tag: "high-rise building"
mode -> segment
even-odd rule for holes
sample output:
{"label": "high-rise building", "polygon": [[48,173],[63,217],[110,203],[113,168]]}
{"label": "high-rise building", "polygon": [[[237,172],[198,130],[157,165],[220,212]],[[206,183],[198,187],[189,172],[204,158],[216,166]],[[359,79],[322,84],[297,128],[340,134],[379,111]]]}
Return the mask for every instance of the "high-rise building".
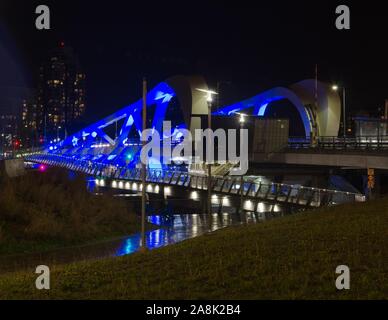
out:
{"label": "high-rise building", "polygon": [[39,140],[40,140],[39,136],[38,127],[38,114],[37,99],[35,97],[31,98],[22,100],[21,118],[20,135],[22,139],[23,143],[26,147],[35,147],[40,144]]}
{"label": "high-rise building", "polygon": [[0,86],[0,153],[8,151],[12,148],[13,144],[17,142],[18,146],[21,146],[22,113],[21,109],[23,105],[23,101],[26,101],[33,97],[33,89],[25,87],[11,86]]}
{"label": "high-rise building", "polygon": [[2,114],[0,117],[0,158],[5,152],[13,150],[15,146],[19,147],[20,142],[17,135],[18,129],[18,120],[16,115],[10,114]]}
{"label": "high-rise building", "polygon": [[62,42],[59,47],[52,51],[48,58],[40,67],[37,103],[36,107],[37,109],[36,121],[39,133],[43,138],[50,139],[58,137],[63,138],[75,120],[82,116],[85,111],[85,75],[81,70],[78,60],[71,48],[66,46]]}
{"label": "high-rise building", "polygon": [[32,130],[36,130],[37,128],[37,114],[38,116],[37,110],[38,112],[36,101],[35,99],[24,99],[22,103],[22,124],[24,128],[28,128]]}

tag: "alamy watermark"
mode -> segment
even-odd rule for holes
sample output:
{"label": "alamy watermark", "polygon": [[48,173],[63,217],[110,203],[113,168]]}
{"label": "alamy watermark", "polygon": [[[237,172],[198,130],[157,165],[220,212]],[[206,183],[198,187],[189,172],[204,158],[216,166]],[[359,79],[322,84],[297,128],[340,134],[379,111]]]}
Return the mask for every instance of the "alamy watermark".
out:
{"label": "alamy watermark", "polygon": [[44,265],[40,265],[36,267],[36,269],[35,273],[40,275],[36,279],[35,283],[36,289],[41,290],[50,290],[50,270],[48,266]]}
{"label": "alamy watermark", "polygon": [[[151,160],[159,164],[168,165],[173,163],[178,164],[201,164],[205,162],[208,164],[215,164],[215,146],[217,146],[217,163],[233,163],[240,165],[232,169],[230,175],[245,175],[248,169],[248,129],[240,129],[239,132],[240,139],[239,144],[240,147],[239,154],[237,154],[237,138],[238,134],[236,129],[218,129],[214,131],[210,129],[196,129],[193,137],[191,132],[186,129],[178,129],[178,135],[171,136],[171,121],[163,121],[163,132],[161,133],[154,129],[146,129],[141,134],[141,141],[146,142],[145,146],[142,148],[140,157],[142,164],[149,165]],[[206,153],[204,150],[204,141],[206,141]]]}
{"label": "alamy watermark", "polygon": [[[350,30],[350,8],[346,5],[340,5],[336,7],[335,12],[337,16],[335,23],[336,28],[339,30]],[[35,10],[35,14],[39,14],[36,19],[35,22],[36,29],[41,30],[50,30],[50,8],[46,5],[38,5]]]}
{"label": "alamy watermark", "polygon": [[335,22],[335,25],[338,30],[349,30],[350,28],[350,9],[348,6],[344,5],[339,5],[336,9],[335,13],[338,15]]}
{"label": "alamy watermark", "polygon": [[38,16],[35,21],[35,23],[36,29],[41,30],[50,30],[50,10],[48,6],[46,5],[40,5],[36,7],[35,13],[39,15]]}
{"label": "alamy watermark", "polygon": [[344,265],[338,265],[336,269],[336,274],[340,274],[339,275],[336,279],[335,284],[337,289],[340,290],[350,290],[350,270],[348,266]]}

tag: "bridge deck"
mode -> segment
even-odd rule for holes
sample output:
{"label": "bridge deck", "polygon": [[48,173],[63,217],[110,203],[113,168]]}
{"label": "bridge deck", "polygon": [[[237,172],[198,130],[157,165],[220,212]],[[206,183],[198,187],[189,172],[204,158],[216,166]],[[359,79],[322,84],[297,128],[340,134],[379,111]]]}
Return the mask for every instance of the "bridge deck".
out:
{"label": "bridge deck", "polygon": [[[360,194],[332,190],[290,185],[278,183],[258,183],[249,179],[234,176],[215,176],[211,178],[212,193],[234,196],[237,196],[258,201],[274,202],[306,207],[317,207],[347,202],[365,201],[365,197]],[[126,167],[114,167],[100,163],[93,163],[89,161],[84,161],[57,155],[39,154],[28,156],[26,160],[64,168],[84,173],[96,177],[97,184],[101,186],[109,186],[105,183],[110,182],[113,188],[118,188],[137,191],[142,187],[136,184],[141,182],[141,169],[130,169]],[[204,175],[192,174],[185,172],[175,171],[147,170],[146,181],[150,184],[164,185],[180,187],[188,189],[205,191],[207,188],[208,177]]]}

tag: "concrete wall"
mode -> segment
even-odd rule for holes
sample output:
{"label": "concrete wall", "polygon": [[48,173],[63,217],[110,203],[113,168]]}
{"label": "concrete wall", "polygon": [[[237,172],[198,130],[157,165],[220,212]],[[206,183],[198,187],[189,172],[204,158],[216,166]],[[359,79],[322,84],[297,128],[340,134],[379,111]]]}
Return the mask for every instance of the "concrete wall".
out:
{"label": "concrete wall", "polygon": [[[337,136],[339,131],[341,114],[341,100],[338,92],[333,91],[330,84],[318,81],[317,94],[318,103],[317,108],[317,113],[318,135],[323,136]],[[304,105],[315,105],[315,80],[309,79],[296,83],[289,88],[294,91],[300,99]]]}
{"label": "concrete wall", "polygon": [[383,169],[388,170],[388,157],[384,155],[352,154],[310,153],[297,152],[293,153],[275,153],[271,154],[255,153],[251,159],[254,162],[266,162],[287,164],[310,165],[324,166],[341,167],[366,168]]}
{"label": "concrete wall", "polygon": [[24,159],[10,159],[8,160],[4,160],[0,161],[0,174],[2,175],[4,174],[11,178],[14,177],[20,176],[25,174]]}
{"label": "concrete wall", "polygon": [[208,110],[207,95],[204,93],[197,90],[202,89],[208,90],[208,86],[205,80],[202,76],[194,76],[190,77],[182,76],[176,76],[168,79],[166,81],[173,89],[176,94],[180,104],[187,127],[189,128],[194,137],[195,129],[201,129],[201,120],[199,116],[208,114]]}

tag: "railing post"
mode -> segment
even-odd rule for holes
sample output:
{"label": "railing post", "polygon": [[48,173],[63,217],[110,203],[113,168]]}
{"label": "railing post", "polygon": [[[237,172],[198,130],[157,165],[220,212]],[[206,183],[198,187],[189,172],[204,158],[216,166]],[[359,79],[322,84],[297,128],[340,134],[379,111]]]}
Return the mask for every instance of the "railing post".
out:
{"label": "railing post", "polygon": [[306,204],[307,207],[310,207],[313,199],[316,192],[317,191],[313,190],[312,194],[307,201]]}
{"label": "railing post", "polygon": [[276,189],[276,191],[274,201],[276,202],[278,199],[279,194],[281,191],[281,185],[277,183],[276,185],[275,183]]}
{"label": "railing post", "polygon": [[169,184],[171,184],[174,176],[175,172],[172,172],[172,174],[168,183]]}
{"label": "railing post", "polygon": [[245,197],[249,196],[249,192],[250,194],[252,187],[255,185],[253,184],[255,183],[251,182],[249,187],[247,191],[245,196],[247,196]]}
{"label": "railing post", "polygon": [[288,191],[285,202],[288,203],[289,201],[290,196],[292,191],[292,186],[288,186]]}
{"label": "railing post", "polygon": [[220,192],[223,192],[223,189],[226,182],[226,178],[223,178],[223,180],[220,190]]}
{"label": "railing post", "polygon": [[185,176],[182,186],[185,186],[186,183],[189,178],[189,174],[185,174]]}
{"label": "railing post", "polygon": [[262,186],[262,182],[260,182],[259,185],[259,187],[255,194],[255,198],[257,198],[261,190]]}
{"label": "railing post", "polygon": [[271,191],[271,189],[273,185],[274,184],[269,184],[268,187],[268,189],[265,195],[264,199],[268,199],[268,197]]}
{"label": "railing post", "polygon": [[243,177],[244,176],[241,176],[240,183],[240,208],[242,213],[244,209],[243,205],[244,189],[244,182],[245,184]]}
{"label": "railing post", "polygon": [[302,192],[304,192],[304,188],[302,187],[301,186],[298,190],[297,198],[296,200],[296,204],[300,205],[298,204],[300,204],[300,200]]}
{"label": "railing post", "polygon": [[230,194],[236,181],[236,179],[233,179],[228,191],[229,195]]}

